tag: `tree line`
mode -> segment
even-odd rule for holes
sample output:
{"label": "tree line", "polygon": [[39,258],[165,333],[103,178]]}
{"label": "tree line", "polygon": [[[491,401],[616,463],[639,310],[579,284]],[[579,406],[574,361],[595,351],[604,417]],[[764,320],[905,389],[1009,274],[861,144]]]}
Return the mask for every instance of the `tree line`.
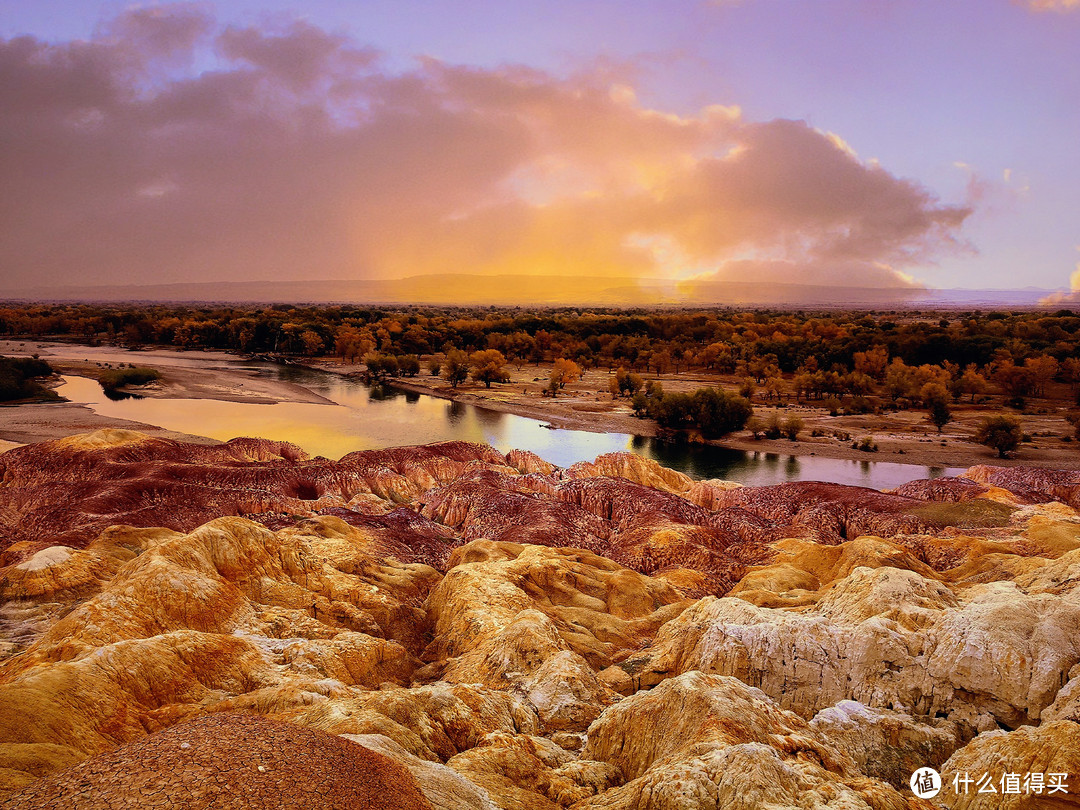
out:
{"label": "tree line", "polygon": [[558,363],[546,393],[556,397],[569,380],[594,367],[613,371],[611,394],[634,398],[645,376],[693,371],[710,375],[735,377],[742,398],[814,400],[831,411],[865,412],[884,405],[891,408],[925,407],[938,421],[947,419],[948,403],[1000,393],[1008,404],[1022,406],[1027,397],[1045,396],[1052,383],[1067,384],[1075,398],[1080,392],[1080,317],[1072,311],[956,312],[925,315],[907,311],[847,312],[696,310],[469,308],[333,306],[229,306],[72,304],[13,304],[0,308],[0,336],[21,337],[55,336],[134,347],[157,345],[282,357],[333,356],[346,363],[363,364],[373,377],[417,376],[426,357],[454,387],[471,378],[488,386],[505,381],[507,364]]}
{"label": "tree line", "polygon": [[679,372],[692,368],[732,373],[743,363],[747,374],[764,383],[773,367],[786,375],[806,370],[810,389],[826,390],[839,384],[827,374],[878,373],[895,358],[910,366],[953,364],[962,370],[1011,360],[1020,368],[1029,359],[1049,357],[1060,363],[1080,355],[1080,316],[1068,309],[1055,312],[961,312],[928,316],[902,311],[849,313],[711,310],[689,311],[464,308],[325,306],[223,306],[64,304],[10,304],[0,308],[0,336],[69,336],[85,340],[105,340],[128,346],[156,345],[303,356],[334,354],[355,361],[370,352],[421,356],[445,351],[446,345],[468,352],[494,348],[514,363],[542,362],[563,356],[586,368],[602,366],[654,373]]}

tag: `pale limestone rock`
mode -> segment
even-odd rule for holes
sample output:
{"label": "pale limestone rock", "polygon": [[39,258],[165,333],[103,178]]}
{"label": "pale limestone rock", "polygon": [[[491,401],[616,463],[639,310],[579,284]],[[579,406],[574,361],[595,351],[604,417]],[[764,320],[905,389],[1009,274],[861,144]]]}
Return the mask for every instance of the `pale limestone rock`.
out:
{"label": "pale limestone rock", "polygon": [[858,774],[854,761],[824,740],[805,720],[776,706],[764,693],[733,678],[690,672],[664,682],[651,691],[639,693],[608,709],[591,727],[582,757],[615,764],[629,781],[625,785],[577,803],[574,808],[624,808],[628,810],[688,810],[709,807],[740,808],[895,808],[916,807],[891,787]]}
{"label": "pale limestone rock", "polygon": [[565,472],[566,477],[570,479],[578,478],[601,477],[623,478],[638,484],[677,494],[687,493],[695,484],[694,480],[685,474],[662,466],[655,461],[636,454],[626,453],[609,453],[598,456],[593,462],[579,462],[568,468]]}
{"label": "pale limestone rock", "polygon": [[810,721],[810,726],[822,738],[851,757],[861,773],[889,783],[902,790],[907,785],[911,774],[918,768],[924,766],[939,767],[963,742],[956,724],[945,721],[928,721],[885,709],[873,709],[854,701],[842,701],[835,706],[822,710]]}
{"label": "pale limestone rock", "polygon": [[[704,598],[660,630],[652,648],[619,663],[635,688],[651,686],[672,675],[696,669],[734,676],[763,690],[784,707],[808,716],[846,699],[918,715],[955,715],[975,728],[985,727],[985,713],[1010,726],[1033,721],[1053,702],[1070,669],[1080,660],[1080,603],[1047,593],[1023,594],[1011,581],[971,586],[959,601],[942,585],[912,572],[884,569],[857,569],[836,584],[816,608],[800,612],[758,607],[736,598]],[[625,694],[628,687],[605,673],[604,682]]]}
{"label": "pale limestone rock", "polygon": [[528,698],[536,707],[545,730],[552,731],[584,731],[606,707],[619,698],[599,680],[584,658],[565,649],[545,659],[523,685]]}
{"label": "pale limestone rock", "polygon": [[444,761],[475,746],[490,733],[535,735],[539,733],[539,720],[533,705],[515,692],[488,689],[479,685],[451,684],[441,682],[419,687],[381,689],[318,702],[300,711],[289,712],[286,719],[336,734],[378,734],[388,737],[411,754],[425,760]]}
{"label": "pale limestone rock", "polygon": [[724,504],[722,493],[728,490],[744,487],[742,483],[720,479],[707,479],[693,482],[689,489],[680,494],[690,502],[707,509],[714,510],[720,507]]}
{"label": "pale limestone rock", "polygon": [[[935,800],[938,806],[952,810],[1023,810],[1035,808],[1050,810],[1080,807],[1080,724],[1065,719],[1044,723],[1037,727],[1025,726],[1011,732],[996,731],[981,734],[950,757],[941,768],[944,785],[942,792]],[[1068,786],[1068,791],[1051,793],[1045,789],[1039,794],[1024,791],[1023,778],[1028,773],[1044,774],[1048,782],[1051,773],[1068,774],[1064,779]],[[976,781],[986,773],[997,792],[979,794],[977,785],[970,785],[965,794],[963,786],[953,790],[952,778],[964,774]],[[1007,774],[1018,774],[1020,783],[1020,793],[1003,793],[1001,780]]]}
{"label": "pale limestone rock", "polygon": [[458,682],[476,682],[504,688],[528,678],[547,658],[567,649],[582,657],[593,670],[608,666],[616,655],[636,648],[651,639],[659,627],[686,607],[686,602],[669,584],[628,570],[587,551],[475,541],[457,550],[453,559],[466,561],[452,567],[431,593],[427,603],[434,627],[435,641],[424,654],[427,659],[443,663],[437,677]]}
{"label": "pale limestone rock", "polygon": [[619,782],[618,769],[610,763],[583,761],[543,737],[493,732],[472,748],[450,759],[446,764],[487,791],[502,810],[552,810],[559,807],[566,807],[608,789]]}
{"label": "pale limestone rock", "polygon": [[1056,559],[1048,561],[1031,571],[1016,578],[1016,585],[1028,593],[1050,593],[1066,595],[1080,590],[1080,549],[1076,549],[1063,554]]}
{"label": "pale limestone rock", "polygon": [[523,474],[538,473],[542,475],[550,475],[556,472],[557,467],[530,451],[511,449],[507,454],[508,465]]}
{"label": "pale limestone rock", "polygon": [[764,607],[791,607],[815,603],[832,584],[847,577],[857,568],[888,568],[914,572],[928,579],[937,579],[939,575],[927,565],[916,558],[909,550],[883,538],[867,535],[836,545],[823,545],[811,540],[791,538],[773,544],[775,555],[767,564],[750,568],[728,595],[740,597]]}
{"label": "pale limestone rock", "polygon": [[816,613],[839,624],[858,625],[873,619],[892,621],[905,630],[923,629],[934,623],[945,609],[957,607],[958,601],[947,585],[913,571],[886,567],[875,568],[859,567],[835,584],[817,604]]}
{"label": "pale limestone rock", "polygon": [[386,682],[408,683],[418,662],[398,643],[355,632],[340,632],[330,639],[300,639],[287,644],[282,651],[284,662],[294,671],[314,679],[331,678],[347,685],[359,685],[374,687]]}
{"label": "pale limestone rock", "polygon": [[425,614],[416,606],[438,574],[428,567],[370,560],[360,544],[343,551],[356,537],[353,529],[335,518],[275,533],[242,518],[221,518],[188,534],[159,529],[109,528],[84,551],[40,553],[33,565],[3,569],[2,586],[8,599],[0,611],[7,637],[24,650],[0,668],[0,758],[10,762],[0,788],[20,783],[19,771],[32,774],[70,763],[56,751],[72,749],[84,757],[174,723],[196,712],[236,708],[266,713],[281,712],[348,694],[348,683],[374,687],[386,681],[408,683],[416,663],[405,643],[416,646]]}
{"label": "pale limestone rock", "polygon": [[151,439],[147,434],[131,430],[106,428],[86,433],[69,436],[53,442],[53,446],[58,450],[91,450],[136,444]]}
{"label": "pale limestone rock", "polygon": [[1070,670],[1066,684],[1059,690],[1053,704],[1043,711],[1041,716],[1042,722],[1049,722],[1062,719],[1068,719],[1080,723],[1080,663]]}

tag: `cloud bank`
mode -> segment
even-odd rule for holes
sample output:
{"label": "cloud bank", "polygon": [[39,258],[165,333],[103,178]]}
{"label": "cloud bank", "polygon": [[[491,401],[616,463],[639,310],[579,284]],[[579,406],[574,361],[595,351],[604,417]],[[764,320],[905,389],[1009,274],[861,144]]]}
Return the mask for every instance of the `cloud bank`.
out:
{"label": "cloud bank", "polygon": [[561,77],[519,65],[486,69],[422,59],[406,71],[388,69],[378,51],[299,21],[277,29],[221,27],[198,5],[180,4],[131,10],[103,25],[91,40],[49,44],[27,36],[0,42],[0,185],[0,257],[8,290],[44,284],[374,278],[453,272],[770,280],[894,287],[913,284],[902,272],[957,246],[970,206],[944,204],[926,189],[859,158],[840,139],[797,120],[746,121],[736,107],[709,106],[686,116],[644,106],[610,68]]}
{"label": "cloud bank", "polygon": [[1017,2],[1032,11],[1039,12],[1050,12],[1065,13],[1080,10],[1080,0],[1014,0]]}

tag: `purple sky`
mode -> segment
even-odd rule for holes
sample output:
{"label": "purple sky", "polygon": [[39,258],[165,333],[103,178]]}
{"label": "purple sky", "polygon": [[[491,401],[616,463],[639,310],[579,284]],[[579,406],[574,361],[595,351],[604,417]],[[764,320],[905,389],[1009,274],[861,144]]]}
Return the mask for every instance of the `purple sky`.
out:
{"label": "purple sky", "polygon": [[304,2],[232,2],[148,5],[70,0],[5,0],[0,22],[0,182],[7,190],[0,204],[0,290],[43,284],[190,280],[377,277],[453,271],[791,278],[829,283],[907,284],[910,277],[935,287],[1067,287],[1080,255],[1080,4],[1075,0],[846,0],[753,0],[706,2]]}

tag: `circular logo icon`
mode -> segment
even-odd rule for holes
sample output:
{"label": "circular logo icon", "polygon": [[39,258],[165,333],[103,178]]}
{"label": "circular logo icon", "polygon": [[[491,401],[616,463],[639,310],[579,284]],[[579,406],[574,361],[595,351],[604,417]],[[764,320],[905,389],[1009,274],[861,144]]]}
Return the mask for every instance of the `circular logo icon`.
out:
{"label": "circular logo icon", "polygon": [[942,785],[942,780],[938,771],[929,767],[924,767],[915,771],[912,775],[909,782],[912,791],[917,797],[925,799],[933,798],[940,792]]}

